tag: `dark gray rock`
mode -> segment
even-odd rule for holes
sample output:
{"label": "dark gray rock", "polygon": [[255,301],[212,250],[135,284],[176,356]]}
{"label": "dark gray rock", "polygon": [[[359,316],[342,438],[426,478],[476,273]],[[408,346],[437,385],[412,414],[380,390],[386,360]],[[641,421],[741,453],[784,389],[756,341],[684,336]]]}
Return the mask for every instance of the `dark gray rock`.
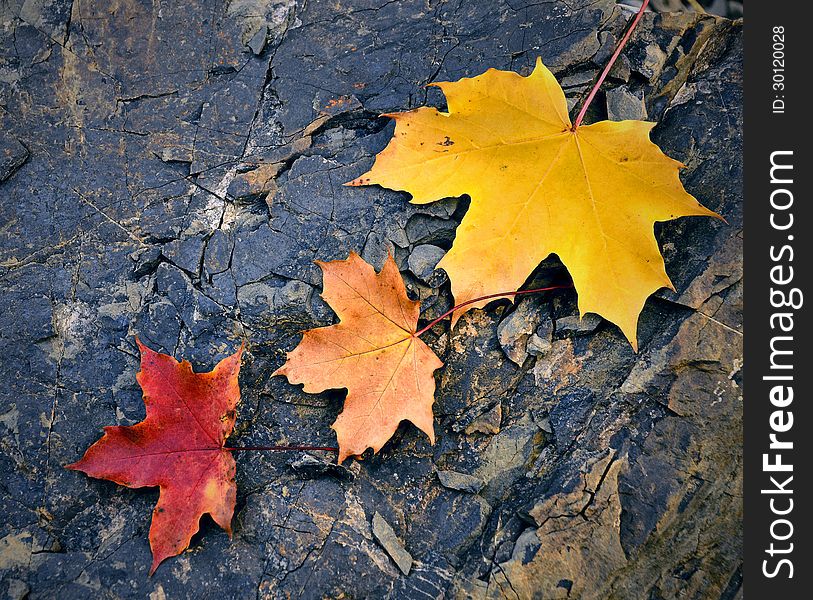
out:
{"label": "dark gray rock", "polygon": [[434,271],[437,264],[444,256],[445,250],[436,246],[428,245],[418,245],[412,251],[409,256],[408,262],[409,270],[421,280],[427,281]]}
{"label": "dark gray rock", "polygon": [[[446,364],[437,374],[435,445],[406,423],[378,455],[343,467],[286,453],[244,452],[237,456],[238,497],[232,539],[205,518],[188,552],[165,562],[150,579],[149,519],[158,490],[132,490],[63,469],[98,438],[104,425],[131,424],[144,417],[134,336],[205,371],[246,342],[234,446],[336,445],[330,425],[341,409],[342,390],[314,395],[271,375],[307,328],[331,324],[336,317],[319,296],[322,275],[313,261],[344,258],[353,249],[379,266],[392,251],[429,319],[452,306],[448,283],[435,274],[424,284],[407,270],[416,245],[449,250],[469,198],[413,206],[403,192],[341,185],[364,172],[391,137],[393,125],[378,114],[446,102],[430,83],[479,74],[491,66],[527,74],[539,55],[565,80],[568,100],[575,105],[624,30],[628,15],[611,0],[512,2],[252,0],[148,3],[14,1],[0,5],[0,354],[0,594],[31,598],[335,597],[352,592],[355,598],[500,597],[733,598],[738,594],[742,559],[741,446],[741,28],[738,24],[698,13],[646,15],[606,85],[645,99],[653,139],[668,155],[689,165],[680,175],[690,192],[729,222],[688,217],[656,228],[676,292],[663,291],[648,301],[640,319],[638,355],[609,322],[585,333],[565,327],[578,308],[574,290],[540,294],[521,315],[504,300],[465,315],[453,331],[440,324],[424,337]],[[369,525],[377,512],[393,526],[414,560],[406,576],[377,541]],[[445,488],[436,472],[469,473],[486,484],[478,495]],[[564,268],[551,257],[528,280],[533,288],[564,279]],[[603,105],[596,103],[587,121],[603,118]]]}
{"label": "dark gray rock", "polygon": [[171,263],[191,274],[198,275],[199,273],[204,249],[206,242],[204,236],[195,236],[193,237],[183,238],[171,241],[162,247],[162,255],[166,257]]}
{"label": "dark gray rock", "polygon": [[406,224],[405,231],[408,243],[417,244],[429,244],[449,246],[453,240],[456,227],[456,222],[448,217],[439,217],[422,213],[418,213],[410,217]]}
{"label": "dark gray rock", "polygon": [[555,324],[556,332],[566,335],[585,335],[591,333],[596,330],[603,321],[601,317],[592,313],[588,313],[581,317],[578,315],[572,315],[556,319]]}
{"label": "dark gray rock", "polygon": [[642,89],[636,93],[631,92],[623,86],[606,91],[606,102],[608,118],[612,120],[647,120],[646,106],[643,95]]}
{"label": "dark gray rock", "polygon": [[247,44],[248,47],[254,55],[260,55],[265,48],[268,32],[266,26],[261,26],[255,34],[250,39]]}

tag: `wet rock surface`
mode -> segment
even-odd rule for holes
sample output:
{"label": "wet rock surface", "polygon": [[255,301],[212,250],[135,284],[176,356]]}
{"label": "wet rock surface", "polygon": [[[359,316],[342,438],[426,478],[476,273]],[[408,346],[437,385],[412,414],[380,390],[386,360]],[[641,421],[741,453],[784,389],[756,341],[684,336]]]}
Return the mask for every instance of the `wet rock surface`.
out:
{"label": "wet rock surface", "polygon": [[[428,83],[478,74],[491,67],[529,73],[537,54],[555,71],[573,105],[584,96],[622,33],[630,14],[610,0],[518,4],[513,2],[246,0],[165,3],[11,0],[0,7],[0,337],[0,592],[10,598],[382,597],[403,598],[741,598],[741,527],[741,25],[705,14],[647,15],[606,85],[619,90],[593,104],[588,122],[641,98],[659,146],[689,167],[680,174],[688,190],[729,222],[689,217],[656,227],[676,292],[662,291],[648,301],[641,318],[637,355],[609,322],[580,331],[575,291],[565,289],[468,313],[452,332],[439,325],[425,338],[447,365],[437,375],[436,444],[405,424],[379,454],[343,470],[297,454],[244,452],[237,457],[239,493],[232,541],[206,517],[188,552],[163,564],[150,579],[147,533],[156,489],[131,490],[63,469],[99,437],[103,425],[132,424],[143,418],[134,336],[205,371],[244,342],[247,347],[234,445],[334,444],[331,424],[340,410],[342,392],[309,395],[272,374],[306,328],[329,324],[335,316],[319,297],[321,274],[312,261],[340,259],[353,249],[378,266],[391,251],[429,319],[450,307],[448,280],[431,271],[440,250],[448,250],[468,199],[413,206],[401,192],[341,186],[369,167],[392,133],[392,123],[376,115],[444,101]],[[377,513],[413,558],[407,575],[399,569],[373,530]],[[566,282],[568,276],[554,256],[528,280],[533,287]],[[464,490],[444,487],[438,472],[465,473],[481,483]]]}

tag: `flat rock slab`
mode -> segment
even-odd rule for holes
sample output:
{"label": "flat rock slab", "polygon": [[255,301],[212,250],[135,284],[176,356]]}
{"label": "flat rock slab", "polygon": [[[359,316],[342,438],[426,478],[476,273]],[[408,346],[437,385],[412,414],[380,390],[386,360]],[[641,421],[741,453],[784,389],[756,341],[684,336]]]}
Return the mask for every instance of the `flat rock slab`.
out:
{"label": "flat rock slab", "polygon": [[467,474],[454,471],[448,471],[440,470],[438,473],[438,479],[444,487],[455,490],[462,491],[474,494],[478,493],[484,486],[484,482],[478,478]]}
{"label": "flat rock slab", "polygon": [[372,524],[372,531],[375,538],[397,565],[401,572],[405,575],[409,575],[413,562],[413,558],[406,550],[390,524],[377,512],[373,515]]}
{"label": "flat rock slab", "polygon": [[[391,137],[393,125],[382,113],[446,104],[439,90],[425,84],[479,74],[492,67],[528,74],[538,55],[563,79],[570,105],[576,105],[611,53],[630,16],[612,0],[509,2],[267,0],[161,3],[57,0],[3,3],[0,14],[0,443],[0,593],[10,598],[325,598],[531,598],[737,598],[741,591],[741,371],[742,77],[740,24],[697,13],[646,15],[606,85],[613,111],[640,97],[656,126],[651,137],[668,155],[688,165],[680,174],[688,190],[728,222],[688,217],[655,228],[676,292],[664,291],[649,299],[641,317],[637,355],[613,325],[563,327],[579,311],[574,290],[556,290],[512,306],[506,299],[466,314],[453,331],[440,324],[425,339],[446,364],[437,375],[435,443],[405,424],[379,454],[344,469],[286,453],[242,452],[237,457],[238,496],[232,539],[205,517],[187,553],[163,563],[151,579],[148,529],[157,489],[132,490],[63,469],[100,436],[103,425],[131,425],[144,417],[134,336],[205,371],[246,342],[234,446],[336,445],[331,425],[340,411],[343,391],[312,395],[272,375],[306,329],[333,323],[334,315],[320,298],[321,273],[313,261],[343,259],[353,250],[379,267],[390,252],[429,319],[452,306],[448,282],[432,264],[449,247],[470,202],[465,198],[412,206],[403,192],[341,186],[367,170]],[[412,558],[411,569],[393,558],[373,529],[376,512],[393,525]],[[565,268],[552,257],[528,280],[535,287],[568,281]],[[470,473],[483,483],[478,493],[443,485],[436,472]],[[601,94],[586,119],[605,119],[606,100]]]}

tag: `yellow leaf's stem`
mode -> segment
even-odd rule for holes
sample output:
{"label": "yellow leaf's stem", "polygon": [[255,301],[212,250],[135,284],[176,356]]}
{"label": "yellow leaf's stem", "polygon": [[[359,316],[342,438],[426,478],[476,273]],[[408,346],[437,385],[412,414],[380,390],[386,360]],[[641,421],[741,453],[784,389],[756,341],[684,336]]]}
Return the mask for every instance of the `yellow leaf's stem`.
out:
{"label": "yellow leaf's stem", "polygon": [[414,334],[413,337],[419,337],[447,317],[451,315],[456,311],[462,308],[481,301],[495,298],[517,296],[543,292],[560,289],[569,289],[573,287],[572,283],[541,288],[491,294],[472,299],[455,306],[450,309],[421,329]]}
{"label": "yellow leaf's stem", "polygon": [[259,446],[237,447],[223,447],[223,450],[232,452],[245,451],[321,451],[338,452],[339,448],[333,447],[303,446],[294,445],[296,446]]}
{"label": "yellow leaf's stem", "polygon": [[625,34],[617,46],[613,54],[609,60],[589,94],[575,120],[571,130],[575,131],[581,125],[587,110],[612,67],[631,36],[632,33],[637,26],[643,15],[649,3],[649,0],[644,0],[639,10]]}

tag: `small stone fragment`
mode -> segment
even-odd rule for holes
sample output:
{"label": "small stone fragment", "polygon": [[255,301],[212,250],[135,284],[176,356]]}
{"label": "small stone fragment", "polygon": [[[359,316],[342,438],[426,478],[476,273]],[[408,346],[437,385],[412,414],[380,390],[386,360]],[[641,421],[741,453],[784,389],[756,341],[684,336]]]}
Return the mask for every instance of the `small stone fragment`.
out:
{"label": "small stone fragment", "polygon": [[295,139],[291,145],[291,155],[301,155],[311,147],[313,141],[311,136],[306,134],[301,137]]}
{"label": "small stone fragment", "polygon": [[646,120],[647,114],[643,91],[631,92],[627,87],[623,86],[606,91],[606,101],[608,116],[610,120]]}
{"label": "small stone fragment", "polygon": [[585,335],[591,333],[596,330],[602,321],[601,317],[592,313],[588,313],[582,319],[577,315],[569,316],[556,320],[556,332],[561,333],[579,335]]}
{"label": "small stone fragment", "polygon": [[552,343],[553,323],[550,321],[546,321],[537,328],[535,333],[530,336],[527,345],[527,353],[533,356],[542,356],[548,353],[552,347]]}
{"label": "small stone fragment", "polygon": [[205,248],[204,265],[206,272],[210,275],[222,273],[228,270],[231,259],[233,244],[228,234],[221,229],[216,229],[209,238]]}
{"label": "small stone fragment", "polygon": [[175,240],[163,245],[161,253],[173,264],[187,272],[194,274],[198,273],[205,242],[203,236],[195,236]]}
{"label": "small stone fragment", "polygon": [[194,149],[180,146],[169,146],[161,149],[161,160],[164,162],[174,162],[191,163],[193,160],[193,150]]}
{"label": "small stone fragment", "polygon": [[0,139],[0,182],[4,181],[10,177],[27,159],[29,155],[29,150],[13,137],[3,135]]}
{"label": "small stone fragment", "polygon": [[609,31],[599,31],[598,38],[600,43],[600,47],[593,59],[594,64],[605,64],[610,58],[618,44],[616,37]]}
{"label": "small stone fragment", "polygon": [[138,250],[130,254],[129,257],[134,263],[133,272],[133,276],[137,279],[145,275],[155,272],[160,262],[162,255],[160,247],[151,247]]}
{"label": "small stone fragment", "polygon": [[444,217],[439,217],[421,213],[417,213],[409,218],[404,229],[408,243],[413,244],[433,244],[444,243],[451,244],[455,238],[456,222]]}
{"label": "small stone fragment", "polygon": [[333,462],[327,462],[309,454],[306,454],[291,463],[290,466],[301,479],[316,479],[322,477],[333,477],[341,480],[350,481],[355,480],[355,475],[351,470]]}
{"label": "small stone fragment", "polygon": [[250,203],[257,198],[265,194],[272,197],[276,194],[278,187],[275,178],[279,171],[281,163],[261,163],[250,170],[236,174],[230,183],[227,191],[229,196],[237,203]]}
{"label": "small stone fragment", "polygon": [[631,74],[631,70],[629,61],[626,56],[621,55],[609,72],[609,77],[613,79],[621,80],[625,82],[629,81]]}
{"label": "small stone fragment", "polygon": [[646,45],[645,56],[642,62],[638,65],[636,70],[646,77],[651,82],[655,80],[660,74],[668,58],[668,56],[661,48],[654,44]]}
{"label": "small stone fragment", "polygon": [[11,578],[7,583],[7,588],[6,597],[10,600],[23,600],[29,596],[31,590],[28,584],[24,580]]}
{"label": "small stone fragment", "polygon": [[563,89],[567,89],[577,87],[584,87],[589,85],[595,77],[595,73],[592,71],[582,71],[572,75],[566,76],[561,79],[560,84]]}
{"label": "small stone fragment", "polygon": [[502,405],[498,401],[495,405],[480,415],[465,428],[465,434],[480,433],[490,435],[499,433],[502,419]]}
{"label": "small stone fragment", "polygon": [[408,259],[408,264],[410,271],[423,281],[427,281],[434,271],[436,266],[445,255],[446,251],[436,246],[427,244],[416,246],[413,250]]}
{"label": "small stone fragment", "polygon": [[538,303],[529,298],[520,302],[514,311],[499,323],[497,333],[499,343],[506,356],[520,367],[528,356],[527,347],[528,339],[535,330],[541,317]]}
{"label": "small stone fragment", "polygon": [[341,114],[363,109],[363,106],[356,96],[351,94],[337,97],[333,97],[323,100],[321,96],[317,96],[314,102],[314,108],[321,114],[329,117],[333,117]]}
{"label": "small stone fragment", "polygon": [[375,538],[393,560],[404,575],[409,575],[413,560],[410,554],[408,553],[390,525],[377,511],[372,518],[372,531]]}
{"label": "small stone fragment", "polygon": [[267,26],[263,25],[259,29],[251,38],[248,42],[247,46],[255,56],[259,56],[265,48],[268,30],[267,31]]}
{"label": "small stone fragment", "polygon": [[484,482],[480,479],[471,475],[454,471],[447,471],[437,471],[438,478],[443,486],[450,489],[476,494],[484,487]]}

